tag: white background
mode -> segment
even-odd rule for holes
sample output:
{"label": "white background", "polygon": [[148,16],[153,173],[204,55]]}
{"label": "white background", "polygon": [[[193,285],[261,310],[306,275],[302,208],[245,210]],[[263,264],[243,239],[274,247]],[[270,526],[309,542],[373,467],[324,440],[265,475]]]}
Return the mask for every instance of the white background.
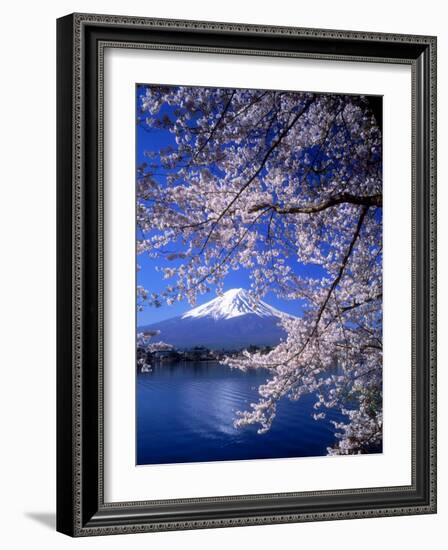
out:
{"label": "white background", "polygon": [[[441,548],[448,518],[448,478],[446,428],[448,405],[442,394],[448,383],[447,362],[447,293],[444,281],[448,280],[447,244],[448,220],[443,207],[448,201],[448,169],[443,160],[448,143],[444,126],[447,122],[448,72],[447,66],[448,40],[443,3],[436,0],[399,2],[378,0],[373,4],[363,5],[358,1],[321,0],[318,5],[285,0],[249,2],[230,0],[220,3],[172,0],[168,2],[79,0],[75,2],[60,0],[57,4],[24,2],[8,3],[2,11],[2,84],[0,91],[2,150],[1,179],[3,195],[0,204],[0,225],[2,262],[0,308],[2,319],[1,367],[2,371],[1,397],[2,443],[0,453],[2,545],[7,548],[65,548],[72,545],[93,548],[203,548],[247,547],[270,548],[281,546],[346,549],[360,546],[364,549],[388,548],[398,540],[402,548],[415,549],[424,547]],[[439,152],[439,236],[439,351],[439,514],[435,516],[418,516],[277,526],[253,527],[73,540],[54,532],[55,486],[55,18],[74,11],[196,19],[439,35]]]}
{"label": "white background", "polygon": [[[277,59],[152,51],[113,49],[105,52],[105,184],[105,389],[105,501],[129,501],[245,494],[292,492],[411,484],[410,444],[411,324],[411,238],[411,169],[411,68],[407,65],[348,63],[292,59]],[[135,362],[135,194],[129,191],[134,189],[135,173],[135,83],[149,81],[165,83],[251,87],[288,89],[383,94],[385,129],[384,136],[384,244],[383,278],[384,286],[384,364],[383,373],[384,391],[383,410],[384,416],[383,453],[363,456],[304,458],[135,466],[135,370],[122,367]]]}

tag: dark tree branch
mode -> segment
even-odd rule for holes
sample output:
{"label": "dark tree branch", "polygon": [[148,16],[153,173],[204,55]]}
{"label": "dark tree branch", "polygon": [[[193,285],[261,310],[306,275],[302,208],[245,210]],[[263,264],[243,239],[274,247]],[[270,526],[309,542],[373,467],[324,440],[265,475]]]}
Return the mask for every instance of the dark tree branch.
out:
{"label": "dark tree branch", "polygon": [[340,266],[338,273],[332,284],[322,305],[318,313],[314,327],[312,332],[310,338],[313,336],[316,331],[323,313],[332,294],[334,290],[337,286],[341,279],[349,259],[351,255],[356,242],[360,234],[361,229],[363,222],[368,210],[368,206],[363,206],[359,217],[355,232],[349,246],[343,259]]}
{"label": "dark tree branch", "polygon": [[342,193],[333,196],[321,203],[308,206],[298,207],[293,206],[289,207],[283,207],[273,204],[265,203],[252,206],[249,210],[251,213],[270,208],[278,214],[311,214],[320,212],[334,206],[342,204],[351,204],[368,207],[382,207],[382,194],[378,194],[367,196],[359,196],[348,193]]}
{"label": "dark tree branch", "polygon": [[355,302],[352,304],[348,306],[342,307],[341,310],[344,313],[351,310],[362,306],[375,301],[378,300],[382,299],[382,294],[379,294],[375,296],[370,298],[369,298],[362,302]]}

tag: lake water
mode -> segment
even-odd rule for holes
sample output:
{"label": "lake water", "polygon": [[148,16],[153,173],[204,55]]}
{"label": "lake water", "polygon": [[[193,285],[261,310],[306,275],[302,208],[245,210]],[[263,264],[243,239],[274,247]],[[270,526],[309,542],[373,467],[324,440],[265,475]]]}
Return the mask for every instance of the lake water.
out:
{"label": "lake water", "polygon": [[340,420],[341,416],[334,411],[329,411],[325,420],[316,421],[312,418],[315,396],[309,395],[295,402],[285,399],[280,401],[276,418],[269,432],[265,434],[256,434],[257,426],[250,426],[236,429],[232,426],[236,411],[249,409],[250,403],[258,400],[257,387],[267,380],[267,371],[253,371],[245,373],[214,363],[179,363],[155,366],[151,372],[137,374],[137,464],[151,464],[270,458],[315,456],[326,455],[326,448],[335,442],[334,429],[330,419]]}

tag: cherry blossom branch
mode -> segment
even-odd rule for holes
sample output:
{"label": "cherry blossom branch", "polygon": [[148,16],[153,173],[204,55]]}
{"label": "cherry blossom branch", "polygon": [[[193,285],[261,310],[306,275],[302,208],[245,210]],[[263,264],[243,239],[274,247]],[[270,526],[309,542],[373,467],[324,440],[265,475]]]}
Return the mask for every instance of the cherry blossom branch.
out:
{"label": "cherry blossom branch", "polygon": [[295,115],[292,121],[280,134],[278,138],[274,140],[274,141],[265,154],[258,168],[242,187],[240,189],[235,196],[221,213],[213,224],[211,229],[202,246],[201,252],[204,250],[214,230],[217,225],[239,198],[242,194],[256,178],[260,174],[272,152],[274,151],[297,122],[305,113],[309,108],[313,101],[308,101],[301,111]]}
{"label": "cherry blossom branch", "polygon": [[309,206],[297,207],[280,207],[277,205],[266,203],[255,205],[249,208],[250,213],[256,212],[262,209],[270,208],[279,214],[310,214],[317,213],[337,205],[346,204],[360,205],[366,207],[382,207],[382,194],[376,194],[368,196],[358,196],[347,193],[341,193],[332,197],[321,203]]}
{"label": "cherry blossom branch", "polygon": [[[313,328],[303,344],[298,351],[288,358],[283,364],[287,364],[301,355],[312,339],[317,332],[320,321],[333,292],[339,283],[346,267],[360,233],[363,222],[369,208],[363,205],[357,224],[356,229],[342,261],[337,275],[330,287],[324,300],[318,312]],[[282,365],[280,363],[275,365],[276,366]]]}
{"label": "cherry blossom branch", "polygon": [[191,159],[186,168],[189,168],[194,162],[199,155],[205,148],[209,144],[223,120],[230,107],[233,98],[235,94],[235,90],[233,90],[225,106],[224,107],[218,120],[211,130],[209,135],[202,145],[198,149],[194,154]]}

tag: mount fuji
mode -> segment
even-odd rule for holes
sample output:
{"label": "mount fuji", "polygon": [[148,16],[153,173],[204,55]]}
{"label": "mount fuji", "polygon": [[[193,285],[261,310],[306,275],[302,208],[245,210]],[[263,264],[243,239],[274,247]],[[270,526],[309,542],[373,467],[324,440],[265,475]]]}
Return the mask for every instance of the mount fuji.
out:
{"label": "mount fuji", "polygon": [[180,316],[153,324],[139,327],[138,331],[159,331],[157,338],[180,349],[185,349],[201,346],[211,349],[241,349],[251,345],[262,346],[275,346],[286,336],[284,330],[279,326],[281,318],[293,316],[282,312],[262,301],[254,302],[243,288],[230,289],[222,295],[200,306],[190,310]]}

